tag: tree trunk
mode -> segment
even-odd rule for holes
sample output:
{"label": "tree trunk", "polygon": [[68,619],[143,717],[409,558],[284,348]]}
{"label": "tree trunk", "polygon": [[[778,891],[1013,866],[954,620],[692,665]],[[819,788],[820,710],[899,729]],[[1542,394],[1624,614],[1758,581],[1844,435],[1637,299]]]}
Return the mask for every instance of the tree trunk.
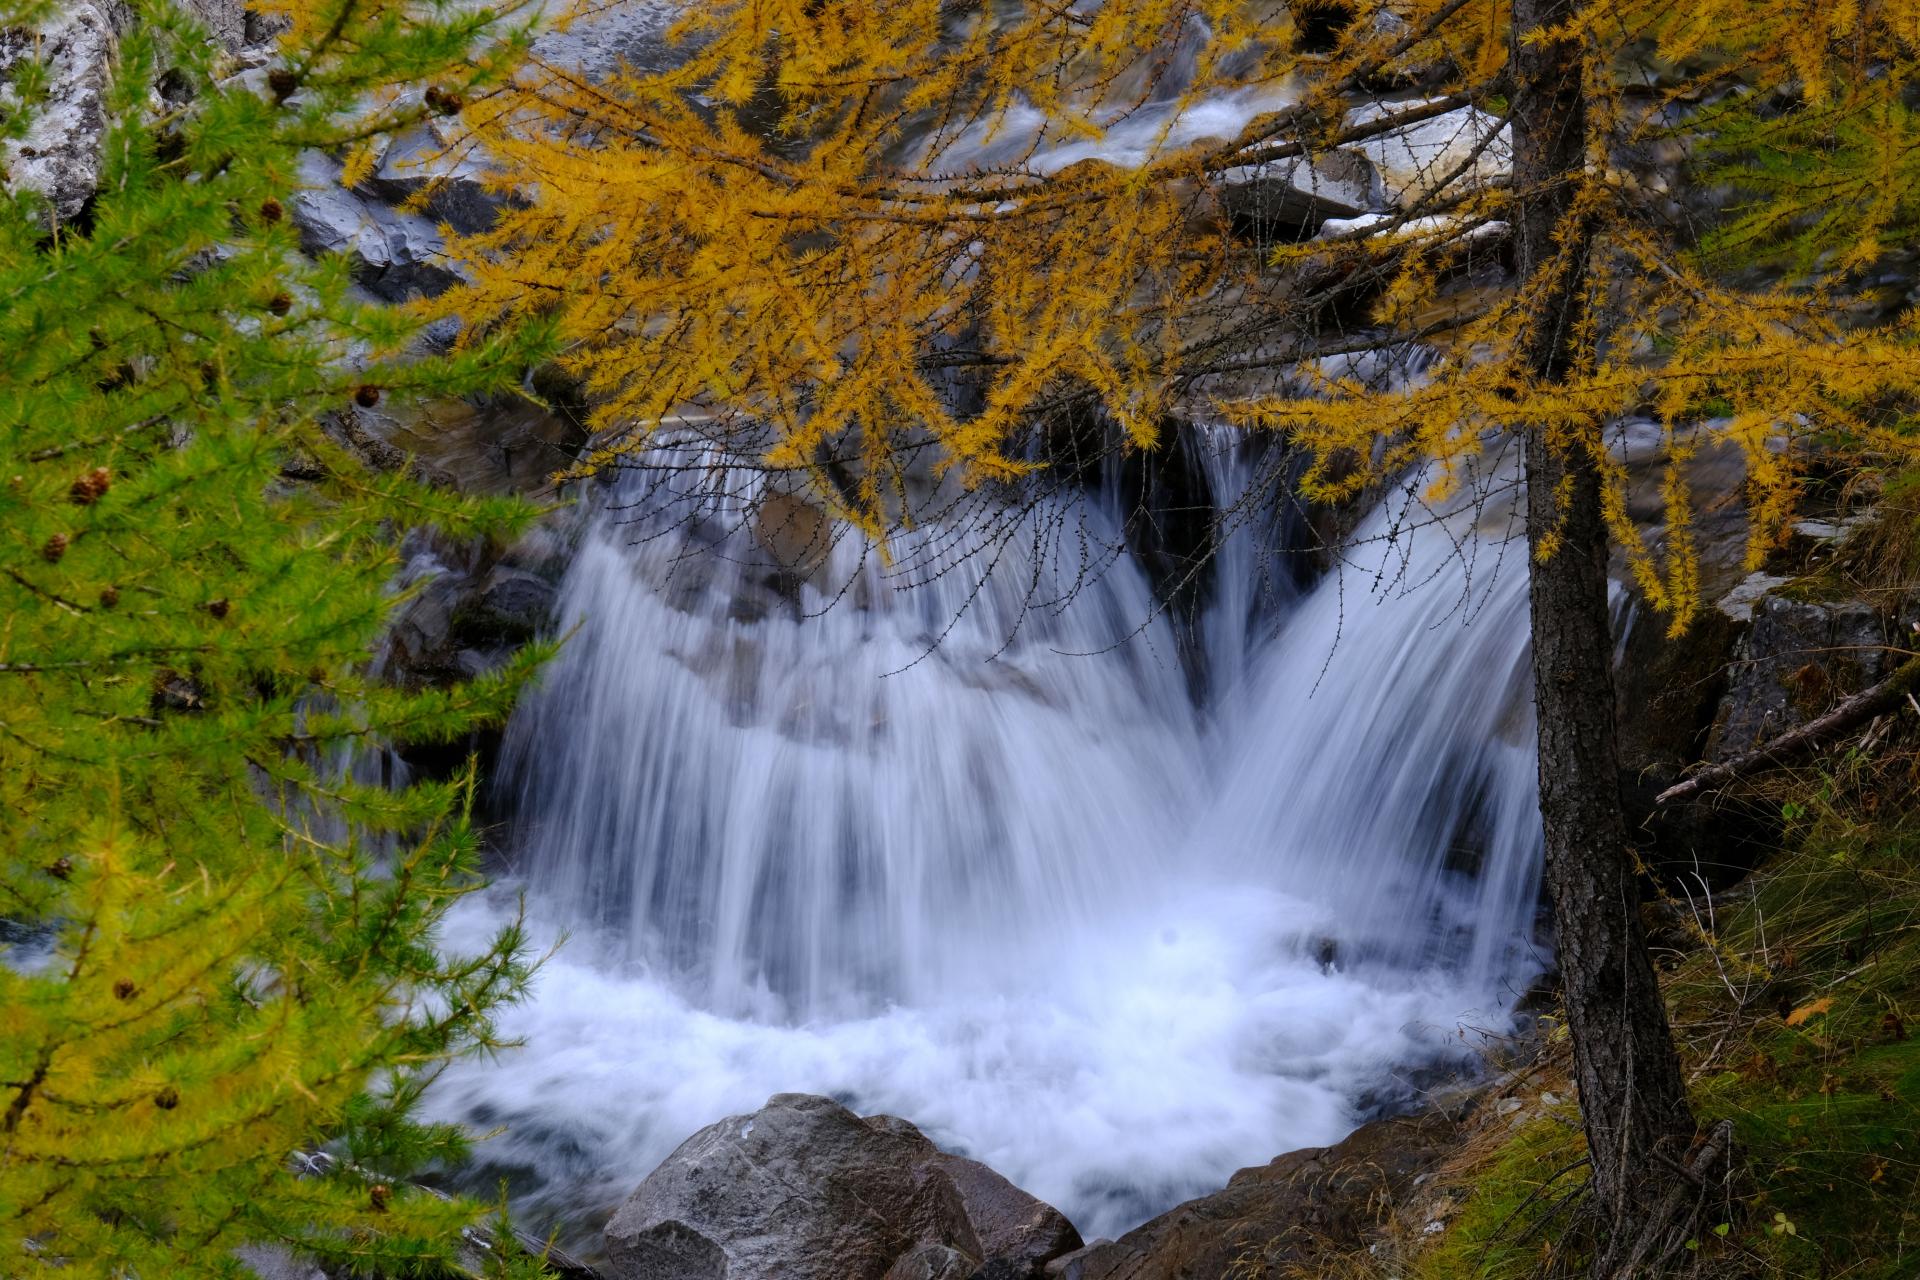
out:
{"label": "tree trunk", "polygon": [[[1602,518],[1600,475],[1579,441],[1570,449],[1532,429],[1525,446],[1531,575],[1531,618],[1546,881],[1552,908],[1581,1109],[1590,1150],[1593,1207],[1600,1212],[1595,1272],[1624,1276],[1647,1254],[1645,1236],[1664,1229],[1659,1212],[1696,1132],[1659,987],[1645,947],[1619,789],[1607,588],[1608,534]],[[1535,301],[1523,353],[1532,375],[1557,380],[1587,360],[1587,295],[1591,232],[1572,205],[1588,157],[1580,46],[1573,40],[1523,40],[1570,17],[1573,0],[1514,0],[1515,188],[1521,193],[1516,227],[1521,274]],[[1602,423],[1594,422],[1587,448],[1601,448]],[[1547,538],[1558,548],[1543,560],[1537,554]]]}

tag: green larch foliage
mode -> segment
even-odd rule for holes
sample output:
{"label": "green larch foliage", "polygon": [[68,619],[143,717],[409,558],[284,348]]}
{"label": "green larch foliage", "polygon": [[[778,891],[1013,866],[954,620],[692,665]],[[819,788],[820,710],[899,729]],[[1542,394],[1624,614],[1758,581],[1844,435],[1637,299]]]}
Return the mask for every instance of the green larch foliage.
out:
{"label": "green larch foliage", "polygon": [[[346,262],[304,260],[287,215],[303,150],[348,151],[417,120],[421,85],[445,102],[487,90],[525,50],[524,13],[418,0],[298,0],[273,65],[247,74],[181,12],[152,0],[119,41],[98,196],[66,224],[32,193],[0,199],[0,931],[0,1104],[0,1274],[133,1277],[244,1274],[236,1247],[277,1244],[357,1274],[437,1274],[480,1209],[400,1183],[415,1165],[460,1158],[462,1134],[409,1118],[422,1087],[449,1057],[495,1047],[491,1015],[525,989],[531,961],[517,929],[468,958],[441,951],[435,933],[451,903],[480,883],[470,776],[391,791],[354,782],[345,762],[367,745],[447,741],[502,718],[541,652],[531,649],[498,673],[457,688],[408,693],[369,675],[369,652],[390,609],[399,532],[430,524],[457,536],[511,536],[536,514],[523,503],[452,496],[365,469],[321,431],[320,416],[357,398],[479,393],[508,386],[541,344],[538,332],[498,333],[452,357],[422,356],[415,319],[355,300]],[[295,1177],[292,1157],[331,1144],[332,1174]],[[0,25],[30,24],[46,6],[6,0]],[[16,95],[2,128],[17,133],[36,94]]]}

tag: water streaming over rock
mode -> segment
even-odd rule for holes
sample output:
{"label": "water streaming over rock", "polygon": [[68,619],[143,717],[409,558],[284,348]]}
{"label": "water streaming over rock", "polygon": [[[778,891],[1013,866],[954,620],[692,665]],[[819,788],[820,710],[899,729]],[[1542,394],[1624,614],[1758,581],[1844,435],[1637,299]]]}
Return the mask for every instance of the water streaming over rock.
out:
{"label": "water streaming over rock", "polygon": [[[1434,517],[1411,495],[1390,497],[1353,533],[1344,568],[1305,592],[1253,589],[1280,526],[1252,511],[1222,542],[1201,630],[1208,695],[1195,698],[1176,637],[1100,493],[1048,499],[993,520],[927,521],[883,558],[790,497],[746,513],[756,482],[689,455],[692,482],[738,498],[693,512],[627,488],[603,501],[563,590],[564,625],[578,632],[511,725],[502,785],[513,800],[515,870],[540,928],[574,930],[531,1004],[507,1019],[530,1047],[449,1073],[430,1099],[440,1114],[508,1129],[482,1147],[482,1179],[512,1170],[537,1210],[580,1222],[610,1208],[689,1132],[786,1089],[833,1093],[861,1110],[899,1113],[1065,1209],[1088,1235],[1112,1234],[1281,1150],[1336,1139],[1408,1069],[1460,1052],[1460,1026],[1498,1026],[1530,964],[1524,948],[1537,891],[1523,551],[1510,545],[1511,494]],[[1250,465],[1225,433],[1200,435],[1219,505],[1231,507]],[[505,909],[500,896],[463,913],[459,928],[483,929]]]}

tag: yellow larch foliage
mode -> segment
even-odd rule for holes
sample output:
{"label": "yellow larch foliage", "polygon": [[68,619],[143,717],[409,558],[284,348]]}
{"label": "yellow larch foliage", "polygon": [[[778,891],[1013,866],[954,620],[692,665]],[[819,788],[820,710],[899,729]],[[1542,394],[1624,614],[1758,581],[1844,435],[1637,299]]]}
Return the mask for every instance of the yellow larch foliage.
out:
{"label": "yellow larch foliage", "polygon": [[[712,0],[685,8],[674,65],[588,78],[536,61],[510,90],[468,107],[465,119],[517,199],[491,230],[456,245],[474,283],[430,305],[482,332],[491,318],[536,312],[557,319],[603,430],[576,476],[646,448],[660,423],[699,423],[766,467],[809,473],[821,498],[874,534],[903,517],[891,494],[923,459],[976,483],[1009,480],[1046,461],[1032,445],[1033,417],[1068,394],[1092,395],[1129,445],[1147,446],[1182,407],[1284,432],[1311,455],[1307,494],[1334,500],[1433,460],[1443,488],[1495,434],[1525,429],[1592,456],[1606,477],[1608,522],[1651,600],[1682,624],[1699,605],[1684,466],[1702,420],[1741,448],[1749,466],[1755,560],[1783,527],[1813,441],[1911,453],[1904,409],[1920,386],[1910,322],[1874,329],[1849,320],[1861,270],[1912,223],[1913,121],[1901,100],[1913,72],[1920,0],[1575,4],[1565,27],[1585,51],[1590,160],[1572,209],[1590,303],[1580,366],[1546,386],[1526,376],[1516,353],[1537,312],[1527,284],[1488,290],[1457,283],[1499,253],[1519,192],[1501,170],[1511,112],[1509,13],[1502,0],[1374,0],[1295,6],[1222,0],[1010,0],[959,6],[923,0]],[[1249,235],[1229,200],[1233,189],[1467,106],[1491,123],[1477,141],[1431,158],[1389,216],[1292,244]],[[1664,545],[1642,545],[1606,425],[1638,412],[1658,418],[1670,441]],[[1630,157],[1663,147],[1699,153],[1693,181],[1726,180],[1743,203],[1706,237],[1670,224]],[[1387,388],[1340,375],[1320,357],[1356,343],[1380,348],[1415,339],[1440,355],[1426,377]],[[1771,274],[1748,268],[1757,257],[1799,253]]]}

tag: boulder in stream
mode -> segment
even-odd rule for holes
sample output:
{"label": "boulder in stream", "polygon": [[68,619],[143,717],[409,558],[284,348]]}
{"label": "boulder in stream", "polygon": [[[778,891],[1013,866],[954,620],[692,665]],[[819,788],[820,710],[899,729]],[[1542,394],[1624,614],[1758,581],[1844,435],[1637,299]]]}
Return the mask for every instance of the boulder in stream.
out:
{"label": "boulder in stream", "polygon": [[[1411,208],[1443,186],[1473,189],[1506,180],[1512,165],[1511,129],[1496,117],[1472,107],[1461,107],[1352,144],[1352,148],[1366,157],[1380,176],[1387,202],[1402,209]],[[1355,112],[1352,119],[1355,124],[1382,114],[1418,107],[1418,102],[1401,102]]]}
{"label": "boulder in stream", "polygon": [[942,1151],[909,1122],[890,1116],[861,1117],[828,1098],[801,1094],[777,1094],[755,1114],[729,1117],[694,1134],[643,1182],[606,1227],[607,1271],[614,1280],[968,1280],[982,1274],[1014,1280],[1037,1278],[1048,1261],[1080,1248],[1080,1237],[1065,1217],[978,1162]]}
{"label": "boulder in stream", "polygon": [[1234,169],[1223,175],[1219,196],[1222,209],[1237,230],[1259,241],[1310,239],[1330,219],[1352,219],[1384,206],[1384,187],[1372,163],[1356,150],[1333,150],[1311,156],[1297,157]]}

